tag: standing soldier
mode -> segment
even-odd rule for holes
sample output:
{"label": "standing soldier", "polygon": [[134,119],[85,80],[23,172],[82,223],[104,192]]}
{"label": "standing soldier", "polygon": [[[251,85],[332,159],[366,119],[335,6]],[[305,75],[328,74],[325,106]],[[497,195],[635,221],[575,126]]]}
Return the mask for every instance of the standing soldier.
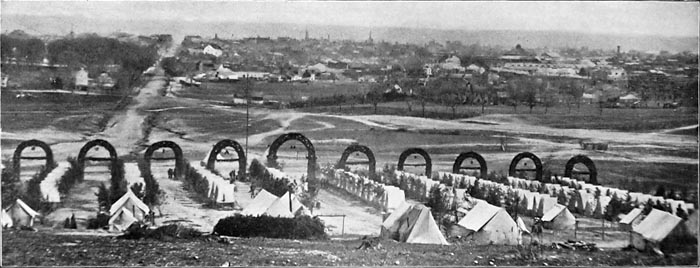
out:
{"label": "standing soldier", "polygon": [[167,172],[168,174],[168,178],[171,179],[173,178],[173,173],[174,173],[172,168],[170,168],[170,170],[169,168]]}

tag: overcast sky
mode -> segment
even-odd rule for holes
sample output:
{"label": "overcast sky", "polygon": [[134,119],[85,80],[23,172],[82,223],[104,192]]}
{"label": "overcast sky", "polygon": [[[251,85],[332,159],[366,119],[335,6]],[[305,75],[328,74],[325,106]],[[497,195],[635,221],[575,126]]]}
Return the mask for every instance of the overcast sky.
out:
{"label": "overcast sky", "polygon": [[279,22],[311,25],[325,24],[374,27],[387,26],[473,30],[556,30],[595,33],[626,34],[641,34],[671,36],[698,36],[698,8],[700,4],[693,2],[481,2],[284,2],[277,1],[255,2],[192,2],[172,1],[146,2],[138,1],[104,2],[100,1],[56,2],[41,1],[23,2],[2,0],[2,14],[16,14],[82,16],[89,18],[121,18],[131,20],[143,18],[154,19],[177,19],[194,21]]}

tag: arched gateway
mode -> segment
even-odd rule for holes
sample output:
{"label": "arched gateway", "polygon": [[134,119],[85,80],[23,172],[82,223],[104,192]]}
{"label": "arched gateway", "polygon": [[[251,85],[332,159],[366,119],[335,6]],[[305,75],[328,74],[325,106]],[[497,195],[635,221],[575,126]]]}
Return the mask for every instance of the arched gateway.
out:
{"label": "arched gateway", "polygon": [[[48,167],[54,165],[53,153],[49,145],[42,141],[34,139],[21,142],[16,148],[13,155],[13,167],[15,171],[18,175],[21,166],[19,162],[23,159],[28,160],[46,160],[45,166]],[[36,157],[28,156],[22,156],[22,151],[29,146],[33,151],[37,146],[45,152],[45,156],[34,156]]]}
{"label": "arched gateway", "polygon": [[[535,180],[542,181],[543,169],[541,160],[534,154],[529,152],[523,152],[516,155],[513,159],[510,164],[509,171],[509,176],[515,176],[517,172],[535,172]],[[531,160],[534,164],[533,168],[528,167],[518,168],[517,166],[521,160],[526,158]],[[523,165],[527,166],[527,162]]]}
{"label": "arched gateway", "polygon": [[[409,148],[401,153],[397,167],[397,170],[403,170],[405,166],[425,166],[425,175],[430,177],[432,172],[432,164],[431,159],[428,153],[424,150],[420,148]],[[425,164],[405,164],[406,159],[412,154],[417,154],[423,157],[425,161]]]}
{"label": "arched gateway", "polygon": [[[597,179],[597,169],[593,161],[588,157],[584,155],[578,155],[573,157],[566,163],[565,168],[565,177],[574,178],[571,176],[575,174],[588,175],[589,177],[589,183],[594,184],[598,184]],[[583,164],[587,167],[588,171],[574,171],[574,166],[579,163]]]}
{"label": "arched gateway", "polygon": [[307,157],[308,161],[307,166],[307,175],[309,180],[311,181],[315,180],[316,160],[316,153],[313,145],[310,140],[300,133],[287,133],[280,136],[276,139],[272,143],[269,148],[267,158],[269,163],[277,163],[277,152],[280,147],[286,142],[290,140],[296,140],[302,143],[306,148],[308,153]]}
{"label": "arched gateway", "polygon": [[[160,141],[155,143],[148,147],[144,155],[144,160],[146,161],[147,167],[150,171],[150,166],[151,160],[176,160],[175,176],[178,177],[184,174],[185,168],[185,162],[181,148],[175,142],[169,141]],[[160,148],[169,148],[173,150],[175,157],[169,157],[153,158],[153,153]]]}
{"label": "arched gateway", "polygon": [[[78,156],[78,161],[83,168],[85,161],[110,161],[113,165],[118,158],[117,153],[115,149],[110,143],[105,140],[100,139],[96,139],[88,142],[80,149]],[[109,158],[91,157],[86,158],[86,154],[94,147],[98,147],[102,147],[108,151],[110,156]]]}
{"label": "arched gateway", "polygon": [[[245,176],[246,172],[247,159],[243,147],[237,142],[233,140],[228,139],[224,139],[215,144],[210,153],[206,165],[207,169],[211,170],[215,169],[216,162],[227,161],[238,161],[239,166],[239,170],[238,175],[241,177]],[[232,159],[221,160],[217,160],[217,155],[223,150],[229,147],[233,148],[236,153],[238,158]]]}
{"label": "arched gateway", "polygon": [[[335,168],[343,169],[346,165],[353,164],[367,164],[369,169],[370,176],[376,176],[376,161],[374,155],[372,151],[369,147],[362,145],[354,144],[347,147],[342,154],[340,159]],[[367,161],[363,161],[347,162],[348,157],[354,152],[362,153],[366,155],[368,159]]]}
{"label": "arched gateway", "polygon": [[[485,159],[479,154],[475,152],[471,151],[470,152],[462,153],[457,157],[453,165],[453,173],[457,174],[462,170],[480,170],[480,178],[485,178],[488,173],[487,165]],[[468,159],[474,159],[471,161],[476,160],[479,165],[478,167],[468,166],[469,167],[462,166],[463,162]]]}

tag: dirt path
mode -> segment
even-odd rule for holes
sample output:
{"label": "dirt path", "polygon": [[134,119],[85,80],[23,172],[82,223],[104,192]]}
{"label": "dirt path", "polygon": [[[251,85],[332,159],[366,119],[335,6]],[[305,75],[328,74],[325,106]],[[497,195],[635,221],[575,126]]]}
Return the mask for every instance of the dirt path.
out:
{"label": "dirt path", "polygon": [[343,217],[336,217],[320,216],[329,230],[329,235],[338,236],[344,232],[345,235],[358,236],[369,235],[374,236],[379,235],[382,218],[380,211],[366,205],[360,201],[335,191],[330,192],[324,189],[319,192],[317,199],[321,202],[321,209],[314,209],[314,215],[345,215],[344,222],[344,231],[343,229]]}
{"label": "dirt path", "polygon": [[214,209],[203,206],[203,204],[193,200],[194,193],[187,191],[183,188],[183,182],[166,178],[167,170],[170,166],[159,163],[153,163],[153,174],[165,194],[164,202],[160,207],[160,212],[157,208],[155,212],[158,216],[162,213],[161,217],[157,217],[155,221],[158,226],[166,224],[178,223],[195,228],[203,232],[211,232],[218,220],[227,216],[234,214],[233,210]]}
{"label": "dirt path", "polygon": [[76,218],[76,222],[80,230],[84,229],[87,225],[88,218],[95,218],[99,209],[97,201],[97,196],[94,194],[98,192],[100,184],[104,183],[109,188],[109,177],[104,174],[109,174],[109,170],[107,166],[86,166],[84,176],[84,181],[73,186],[69,192],[69,194],[62,198],[62,202],[61,207],[46,216],[45,223],[54,228],[62,228],[65,219],[70,217],[74,214]]}

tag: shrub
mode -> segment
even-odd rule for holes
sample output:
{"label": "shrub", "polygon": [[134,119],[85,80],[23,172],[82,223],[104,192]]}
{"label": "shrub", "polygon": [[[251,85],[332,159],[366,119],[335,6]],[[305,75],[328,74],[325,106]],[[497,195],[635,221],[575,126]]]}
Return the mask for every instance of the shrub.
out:
{"label": "shrub", "polygon": [[5,167],[2,171],[1,184],[0,188],[2,192],[1,193],[2,201],[1,199],[2,204],[10,204],[15,202],[22,195],[21,190],[22,183],[19,178],[18,173],[14,169],[14,167],[11,161],[2,161]]}
{"label": "shrub", "polygon": [[109,196],[109,204],[111,205],[124,195],[127,191],[127,182],[125,178],[124,161],[120,159],[118,159],[111,163],[110,168],[111,177],[110,181]]}
{"label": "shrub", "polygon": [[301,216],[290,218],[271,217],[265,215],[256,217],[236,215],[221,219],[214,227],[214,234],[241,237],[261,237],[274,238],[297,239],[327,239],[324,223],[318,217]]}
{"label": "shrub", "polygon": [[92,218],[88,219],[87,229],[97,229],[102,228],[107,226],[109,221],[110,217],[108,214],[104,213],[98,213],[96,217],[97,218]]}
{"label": "shrub", "polygon": [[143,239],[141,238],[162,240],[166,238],[177,238],[188,239],[201,237],[202,233],[192,228],[176,224],[172,224],[159,227],[155,229],[150,229],[147,225],[137,222],[128,227],[123,235],[119,236],[120,239]]}
{"label": "shrub", "polygon": [[70,189],[75,183],[79,183],[83,181],[84,177],[84,173],[83,168],[80,162],[75,158],[70,157],[66,159],[70,165],[69,169],[65,172],[59,180],[58,185],[58,189],[61,194],[67,194]]}
{"label": "shrub", "polygon": [[49,166],[42,166],[40,170],[27,182],[27,186],[25,194],[22,198],[25,203],[32,208],[36,210],[41,210],[44,198],[42,196],[40,184],[46,177],[50,171],[56,167],[56,164]]}
{"label": "shrub", "polygon": [[184,177],[185,183],[185,188],[196,193],[205,197],[208,197],[209,193],[209,184],[207,180],[193,168],[187,163]]}
{"label": "shrub", "polygon": [[138,161],[138,167],[144,180],[145,187],[144,191],[144,195],[142,201],[146,204],[150,206],[159,205],[164,194],[164,192],[159,188],[159,184],[154,178],[152,174],[145,161]]}

